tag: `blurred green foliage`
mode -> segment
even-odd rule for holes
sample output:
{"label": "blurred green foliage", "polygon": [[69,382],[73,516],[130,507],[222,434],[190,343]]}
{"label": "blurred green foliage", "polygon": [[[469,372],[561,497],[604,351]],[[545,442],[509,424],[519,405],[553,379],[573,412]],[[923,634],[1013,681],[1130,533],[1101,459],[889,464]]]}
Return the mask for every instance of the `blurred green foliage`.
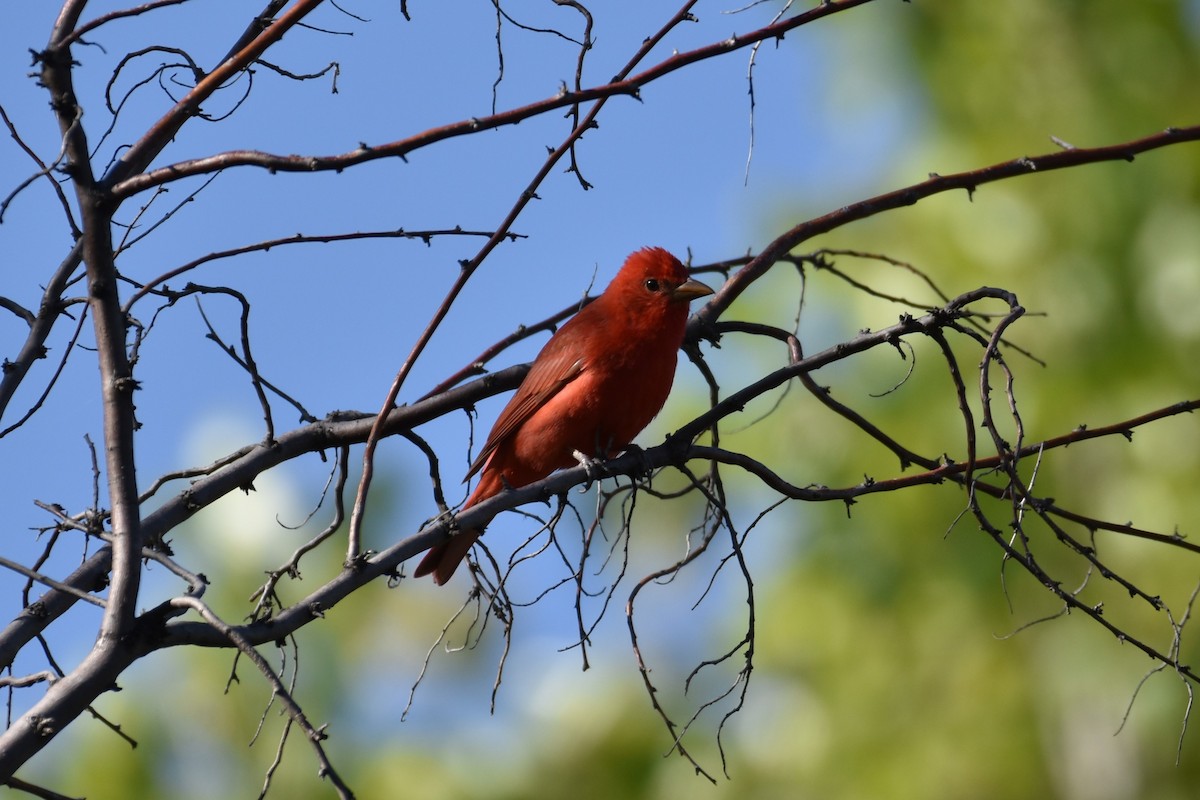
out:
{"label": "blurred green foliage", "polygon": [[[510,678],[496,717],[482,722],[498,653],[495,643],[448,658],[438,654],[411,721],[397,718],[424,653],[458,600],[415,589],[363,592],[301,635],[299,696],[314,722],[331,721],[329,753],[360,797],[483,798],[969,798],[1185,798],[1200,781],[1200,739],[1190,733],[1175,753],[1190,695],[1168,671],[1149,679],[1124,715],[1151,661],[1077,614],[1023,627],[1060,609],[1053,597],[1001,557],[969,518],[954,522],[966,503],[960,490],[947,486],[870,497],[852,507],[785,505],[749,537],[748,558],[756,573],[757,664],[744,710],[722,732],[731,778],[710,786],[669,750],[670,738],[648,706],[614,608],[600,667],[549,681],[570,657],[554,653],[571,634],[516,642],[557,667]],[[918,266],[950,294],[989,284],[1013,290],[1030,311],[1011,337],[1047,364],[1013,358],[1019,402],[1030,440],[1120,420],[1196,395],[1200,379],[1200,148],[1184,145],[1119,163],[1031,176],[928,200],[811,243],[882,253]],[[785,47],[821,47],[835,61],[829,105],[812,113],[863,119],[896,92],[906,99],[911,125],[888,144],[890,168],[862,192],[867,195],[946,173],[1055,149],[1051,135],[1077,146],[1108,144],[1195,121],[1200,71],[1200,10],[1185,0],[1012,0],[1008,2],[878,2],[788,39]],[[259,742],[249,747],[270,693],[244,661],[227,695],[230,652],[158,653],[124,678],[138,689],[106,700],[101,711],[139,741],[136,753],[98,723],[83,720],[25,776],[90,799],[250,797],[270,765],[282,726],[277,705],[266,714]],[[1189,415],[1137,432],[1132,444],[1108,440],[1053,453],[1040,470],[1038,488],[1067,506],[1166,532],[1200,520],[1197,419]],[[831,416],[797,388],[763,421],[729,437],[727,444],[787,465],[790,479],[834,485],[897,474],[895,458]],[[921,451],[962,437],[943,367],[932,347],[918,347],[915,371],[895,392],[909,365],[876,355],[817,378]],[[689,600],[646,608],[692,645],[656,651],[655,678],[683,720],[706,698],[684,697],[676,687],[698,661],[737,642],[747,611],[735,581],[724,580],[714,600],[692,613]],[[1200,573],[1200,560],[1161,547],[1100,533],[1100,553],[1181,614]],[[820,339],[888,325],[902,309],[857,295],[821,273],[810,275],[802,328]],[[301,735],[293,729],[271,797],[331,797]],[[1170,627],[1092,575],[1089,592],[1156,647],[1170,646]],[[927,297],[915,277],[877,264],[847,260],[838,263],[871,286]],[[721,773],[713,742],[720,713],[703,717],[686,741],[711,771]],[[749,482],[733,479],[738,519],[744,527],[771,499]],[[1086,574],[1047,537],[1039,542],[1046,567],[1079,584]],[[812,186],[800,212],[789,196],[773,211],[784,226],[826,208]],[[738,308],[746,318],[787,317],[764,289]],[[473,686],[466,712],[451,699],[459,686]],[[267,654],[276,665],[295,657],[284,647]],[[373,703],[389,711],[363,723]],[[811,102],[798,80],[795,103]],[[1197,652],[1187,628],[1183,651]],[[147,703],[160,691],[170,703]]]}

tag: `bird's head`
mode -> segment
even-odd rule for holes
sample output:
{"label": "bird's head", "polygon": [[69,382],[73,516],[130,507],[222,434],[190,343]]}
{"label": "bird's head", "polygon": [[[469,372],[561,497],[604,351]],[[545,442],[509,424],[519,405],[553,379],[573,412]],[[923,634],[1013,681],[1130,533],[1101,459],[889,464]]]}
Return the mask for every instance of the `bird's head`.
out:
{"label": "bird's head", "polygon": [[650,313],[654,310],[680,309],[685,318],[689,300],[714,293],[712,289],[702,282],[692,279],[683,264],[667,250],[657,247],[646,247],[630,255],[604,294],[613,293],[620,298],[623,305]]}

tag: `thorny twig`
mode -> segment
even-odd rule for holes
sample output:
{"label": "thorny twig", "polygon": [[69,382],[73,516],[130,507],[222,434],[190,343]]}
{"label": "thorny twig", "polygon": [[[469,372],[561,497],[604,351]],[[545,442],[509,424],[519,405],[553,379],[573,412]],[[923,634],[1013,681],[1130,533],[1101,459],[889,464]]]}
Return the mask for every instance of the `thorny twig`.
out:
{"label": "thorny twig", "polygon": [[263,657],[236,629],[223,621],[202,601],[194,597],[178,597],[168,602],[173,607],[196,611],[219,635],[228,639],[244,657],[248,658],[271,685],[274,696],[279,698],[290,719],[303,730],[313,748],[320,766],[319,773],[322,777],[328,777],[341,798],[352,798],[353,794],[330,762],[321,743],[326,737],[324,727],[314,728],[279,677]]}
{"label": "thorny twig", "polygon": [[[111,673],[88,666],[87,674],[103,692],[128,663],[156,648],[197,644],[233,647],[264,669],[254,646],[289,636],[377,576],[398,583],[402,561],[446,536],[462,521],[478,522],[525,502],[561,497],[592,477],[571,469],[455,517],[446,508],[436,454],[413,429],[515,385],[524,371],[518,367],[463,384],[510,344],[536,330],[551,330],[569,310],[512,334],[410,406],[396,406],[405,378],[462,287],[496,246],[519,238],[511,229],[552,168],[566,157],[582,188],[591,187],[578,170],[577,145],[610,97],[639,97],[642,88],[687,66],[750,47],[749,87],[759,46],[797,27],[868,0],[833,0],[750,33],[671,55],[645,68],[646,59],[675,27],[692,20],[690,1],[644,43],[610,82],[584,87],[584,58],[592,45],[592,14],[578,1],[555,0],[585,18],[572,83],[554,97],[334,156],[286,155],[240,149],[173,163],[159,157],[189,119],[217,119],[201,107],[223,89],[236,85],[245,101],[256,64],[295,78],[307,77],[264,62],[261,55],[317,7],[317,0],[269,1],[212,71],[206,71],[185,51],[157,45],[129,54],[117,64],[105,94],[114,123],[136,91],[157,81],[174,105],[98,178],[90,166],[101,145],[88,146],[71,80],[70,45],[101,26],[174,5],[176,0],[155,0],[81,24],[82,2],[66,2],[47,51],[36,54],[55,99],[62,147],[48,163],[28,148],[5,113],[2,119],[38,169],[0,203],[0,215],[23,190],[44,177],[56,193],[76,244],[46,283],[40,306],[3,298],[0,305],[30,327],[21,351],[0,378],[1,413],[36,361],[45,356],[49,332],[74,302],[65,296],[87,266],[88,311],[77,322],[94,318],[105,384],[131,394],[137,383],[122,363],[125,329],[144,330],[129,314],[145,297],[166,298],[160,311],[185,294],[222,291],[242,302],[242,353],[217,341],[250,375],[266,419],[267,437],[205,467],[165,473],[139,494],[132,478],[132,400],[120,394],[106,397],[107,443],[126,457],[106,464],[111,509],[100,508],[100,467],[94,467],[93,505],[81,514],[42,504],[56,519],[38,567],[61,539],[83,538],[85,562],[61,582],[18,564],[24,575],[51,588],[0,636],[0,663],[7,664],[79,599],[103,607],[106,619],[97,656]],[[703,497],[704,509],[680,561],[637,582],[626,605],[631,639],[645,686],[678,751],[707,776],[682,739],[702,713],[736,696],[717,727],[717,738],[746,695],[754,648],[754,590],[742,550],[759,519],[785,499],[849,503],[871,494],[946,482],[965,489],[967,507],[1000,548],[1003,565],[1019,564],[1062,601],[1178,673],[1190,693],[1196,675],[1180,660],[1179,643],[1193,603],[1178,620],[1161,600],[1112,568],[1095,546],[1099,530],[1196,553],[1200,547],[1182,537],[1089,517],[1039,494],[1026,460],[1093,439],[1131,436],[1136,428],[1200,409],[1200,400],[1186,400],[1101,428],[1085,428],[1030,444],[1016,401],[1016,381],[1003,356],[1021,350],[1004,336],[1024,313],[1010,292],[986,288],[951,299],[926,279],[941,304],[931,308],[879,290],[832,264],[835,256],[866,258],[921,274],[899,260],[853,251],[822,251],[799,257],[793,250],[816,235],[951,189],[971,192],[989,182],[1103,161],[1130,160],[1140,153],[1200,138],[1200,128],[1190,126],[1100,148],[1071,148],[929,180],[839,209],[788,230],[757,255],[709,266],[729,277],[719,294],[693,319],[686,350],[710,387],[710,407],[657,448],[613,460],[606,468],[631,478],[630,486],[602,492],[598,508],[620,507],[620,521],[603,564],[620,563],[602,591],[584,585],[595,532],[607,535],[602,519],[591,525],[568,498],[507,562],[488,551],[471,565],[475,588],[460,613],[473,605],[475,614],[463,641],[472,647],[496,619],[505,645],[492,691],[494,705],[520,604],[510,598],[508,581],[534,548],[555,548],[571,574],[535,596],[535,603],[562,585],[574,586],[580,649],[586,666],[590,636],[626,572],[636,497]],[[122,202],[146,190],[159,192],[175,181],[241,166],[296,172],[335,171],[385,158],[400,159],[421,148],[566,109],[571,128],[515,199],[495,230],[376,231],[276,238],[209,254],[148,279],[124,299],[112,287],[134,280],[115,270],[114,255],[176,214],[182,203],[133,235],[160,195],[145,200],[119,245],[105,239]],[[381,414],[335,413],[320,420],[263,379],[251,357],[246,296],[226,287],[170,290],[165,282],[213,261],[284,245],[387,237],[423,239],[443,235],[485,237],[398,372]],[[329,526],[269,576],[245,625],[227,625],[199,600],[206,578],[172,559],[165,538],[184,521],[281,463],[337,447],[336,508]],[[659,698],[633,623],[634,599],[657,579],[676,580],[726,536],[728,540],[696,603],[706,599],[719,576],[743,580],[750,608],[746,636],[698,665],[683,683],[742,654],[746,661],[726,690],[705,698],[682,725]],[[836,487],[797,483],[772,465],[725,447],[720,433],[748,404],[799,383],[829,411],[920,472]],[[288,606],[274,592],[282,575],[298,576],[300,558],[339,529],[350,446],[367,443],[364,476],[369,481],[372,449],[382,436],[405,436],[427,460],[438,518],[416,534],[371,553],[359,546],[359,513],[352,524],[344,568]],[[894,347],[904,356],[922,336],[933,341],[947,364],[965,431],[954,462],[948,453],[921,453],[816,382],[814,371],[877,347]],[[734,301],[780,261],[830,272],[852,289],[908,307],[900,322],[805,358],[797,331],[722,318]],[[763,336],[783,343],[788,354],[779,368],[724,396],[697,343],[722,337]],[[1083,594],[1101,579],[1167,615],[1175,637],[1170,648],[1159,650],[1107,621]],[[737,471],[779,495],[750,525],[739,524],[725,497],[724,478]],[[139,570],[151,559],[173,571],[191,593],[144,612],[137,607]],[[1067,589],[1034,557],[1042,544],[1029,530],[1040,523],[1087,570],[1084,578]],[[137,59],[165,55],[175,62],[152,71],[114,102],[116,82]],[[304,425],[277,435],[265,391],[272,390],[299,410]],[[972,393],[951,343],[955,336],[980,349],[980,386]],[[318,738],[290,697],[277,673],[262,670],[288,709],[291,724],[304,728],[327,766]],[[577,564],[555,526],[569,513],[588,533]],[[672,465],[688,479],[685,489],[672,493],[651,488],[646,475]],[[139,518],[146,500],[183,478],[196,480]],[[9,678],[10,686],[36,683],[39,674],[57,691],[62,670]],[[78,190],[79,220],[54,172],[61,169]],[[1008,304],[999,312],[981,313],[972,306],[987,299]],[[585,621],[583,602],[601,595],[599,615]],[[1010,518],[998,522],[987,497],[1004,501]],[[44,393],[54,387],[75,341],[73,337]],[[96,596],[110,576],[115,579],[107,603]],[[708,472],[692,473],[688,459],[706,462]],[[4,434],[16,428],[41,407],[40,400]],[[180,618],[189,609],[202,614],[203,622]],[[998,398],[988,381],[1003,376]],[[106,543],[89,555],[91,536]],[[977,413],[987,435],[978,438]]]}

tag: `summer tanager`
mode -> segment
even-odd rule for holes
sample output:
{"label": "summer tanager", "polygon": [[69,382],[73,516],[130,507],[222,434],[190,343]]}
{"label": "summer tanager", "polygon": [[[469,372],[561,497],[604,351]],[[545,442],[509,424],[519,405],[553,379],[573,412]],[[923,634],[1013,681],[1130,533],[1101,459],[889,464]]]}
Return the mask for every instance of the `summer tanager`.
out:
{"label": "summer tanager", "polygon": [[[662,408],[672,386],[678,351],[683,342],[691,299],[713,293],[710,287],[691,278],[681,262],[662,248],[646,248],[631,254],[604,293],[562,326],[543,347],[517,391],[498,418],[478,456],[468,471],[467,479],[481,470],[479,483],[464,504],[462,511],[510,488],[519,488],[587,458],[609,458],[622,451]],[[445,584],[483,531],[483,526],[463,530],[429,550],[413,574],[417,578],[431,573],[436,584]]]}

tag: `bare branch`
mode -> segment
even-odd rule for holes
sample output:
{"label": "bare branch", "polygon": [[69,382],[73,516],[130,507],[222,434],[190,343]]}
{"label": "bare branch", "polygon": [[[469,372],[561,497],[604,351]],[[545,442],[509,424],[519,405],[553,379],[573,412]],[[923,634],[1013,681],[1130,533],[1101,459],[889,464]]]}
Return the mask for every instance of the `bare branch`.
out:
{"label": "bare branch", "polygon": [[[829,0],[810,10],[741,36],[736,35],[715,43],[689,51],[675,54],[641,73],[633,74],[633,70],[668,32],[681,23],[691,19],[690,10],[696,3],[691,0],[655,34],[647,38],[626,66],[607,84],[583,90],[562,92],[550,98],[489,116],[468,119],[431,129],[415,136],[379,145],[363,145],[353,152],[329,156],[284,156],[250,150],[230,151],[212,156],[181,162],[131,177],[137,170],[124,169],[113,174],[109,184],[116,198],[122,199],[155,186],[189,176],[239,166],[253,166],[276,172],[340,171],[352,166],[383,158],[405,158],[412,152],[440,141],[514,124],[552,111],[619,96],[638,97],[642,88],[658,79],[696,63],[742,49],[763,40],[779,38],[789,31],[822,18],[873,1],[869,0]],[[574,128],[581,133],[592,125],[582,120]],[[172,111],[171,121],[184,111]],[[577,135],[564,147],[568,151]],[[210,80],[203,84],[211,91]],[[185,97],[177,108],[189,101]]]}
{"label": "bare branch", "polygon": [[194,597],[178,597],[169,602],[177,608],[194,610],[220,635],[225,637],[238,648],[239,652],[250,660],[271,685],[274,696],[279,698],[291,720],[303,730],[313,748],[319,763],[319,776],[328,777],[341,798],[353,798],[353,794],[330,762],[321,743],[327,737],[323,726],[319,729],[313,727],[300,707],[271,667],[256,649],[245,640],[236,629],[224,622],[200,600]]}
{"label": "bare branch", "polygon": [[141,5],[125,9],[121,9],[110,12],[75,28],[66,36],[62,39],[61,44],[68,45],[75,43],[91,32],[115,20],[139,16],[164,7],[183,4],[189,0],[152,0]]}

